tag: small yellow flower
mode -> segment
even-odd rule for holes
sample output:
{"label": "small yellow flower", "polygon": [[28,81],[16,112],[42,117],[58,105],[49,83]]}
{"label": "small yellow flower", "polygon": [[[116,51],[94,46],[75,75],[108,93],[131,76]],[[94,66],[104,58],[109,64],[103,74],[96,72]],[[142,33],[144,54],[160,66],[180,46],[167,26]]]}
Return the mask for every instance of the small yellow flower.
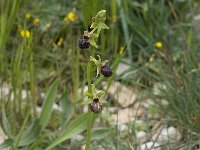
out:
{"label": "small yellow flower", "polygon": [[62,37],[60,38],[59,39],[55,41],[52,39],[50,40],[50,44],[55,48],[57,48],[63,44],[63,38]]}
{"label": "small yellow flower", "polygon": [[120,49],[119,54],[122,55],[124,54],[124,47],[120,47]]}
{"label": "small yellow flower", "polygon": [[50,43],[54,48],[57,48],[57,44],[55,43],[53,39],[52,40],[51,38]]}
{"label": "small yellow flower", "polygon": [[71,11],[72,12],[70,12],[65,16],[64,21],[65,22],[71,21],[72,22],[77,20],[78,18],[78,17],[75,13]]}
{"label": "small yellow flower", "polygon": [[37,18],[35,18],[33,24],[34,22],[34,24],[36,27],[39,26],[40,22],[41,21]]}
{"label": "small yellow flower", "polygon": [[21,37],[24,38],[30,38],[31,33],[30,32],[29,30],[21,30],[20,33]]}
{"label": "small yellow flower", "polygon": [[163,47],[162,42],[156,42],[155,47],[159,49],[161,49]]}
{"label": "small yellow flower", "polygon": [[59,38],[58,42],[57,43],[58,46],[61,46],[63,42],[63,38]]}
{"label": "small yellow flower", "polygon": [[30,13],[27,13],[26,12],[25,17],[27,20],[31,18],[31,17]]}

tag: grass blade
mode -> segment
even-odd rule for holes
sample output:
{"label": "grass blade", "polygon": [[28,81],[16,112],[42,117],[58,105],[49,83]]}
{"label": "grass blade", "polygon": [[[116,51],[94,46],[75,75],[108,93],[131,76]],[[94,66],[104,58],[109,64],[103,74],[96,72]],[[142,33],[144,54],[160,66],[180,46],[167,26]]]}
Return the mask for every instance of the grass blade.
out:
{"label": "grass blade", "polygon": [[79,116],[79,117],[72,121],[70,125],[66,128],[67,129],[63,131],[58,138],[49,145],[46,149],[46,150],[50,150],[51,149],[57,145],[70,138],[73,136],[78,134],[85,130],[87,126],[87,118],[88,114],[86,113]]}
{"label": "grass blade", "polygon": [[12,135],[12,129],[9,121],[6,115],[4,105],[2,108],[2,128],[5,134],[10,138],[14,137]]}
{"label": "grass blade", "polygon": [[28,145],[34,142],[39,137],[41,130],[41,125],[39,124],[39,120],[35,120],[30,127],[31,128],[29,128],[23,132],[22,136],[19,142],[18,146],[23,146]]}
{"label": "grass blade", "polygon": [[42,111],[40,117],[39,123],[41,124],[42,128],[44,128],[47,124],[50,118],[52,112],[52,108],[55,101],[57,91],[58,85],[58,80],[57,80],[50,86],[50,90],[49,88],[46,98],[42,107]]}
{"label": "grass blade", "polygon": [[0,143],[0,149],[2,150],[12,145],[13,145],[14,141],[15,140],[10,139],[6,139],[1,145]]}
{"label": "grass blade", "polygon": [[95,140],[100,139],[101,139],[109,136],[107,135],[109,134],[111,130],[108,128],[97,128],[93,130],[92,133],[92,139],[97,139]]}

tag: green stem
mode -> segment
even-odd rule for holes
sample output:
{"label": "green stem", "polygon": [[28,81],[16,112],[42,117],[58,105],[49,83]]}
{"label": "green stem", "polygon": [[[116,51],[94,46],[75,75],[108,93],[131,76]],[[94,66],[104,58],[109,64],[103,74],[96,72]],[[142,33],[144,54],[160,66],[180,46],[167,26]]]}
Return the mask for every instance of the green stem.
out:
{"label": "green stem", "polygon": [[88,92],[91,93],[92,91],[91,78],[91,69],[90,65],[91,67],[90,61],[87,66],[87,76],[88,88]]}
{"label": "green stem", "polygon": [[86,147],[85,150],[90,150],[91,136],[92,122],[93,113],[88,107],[88,118],[87,131]]}
{"label": "green stem", "polygon": [[95,47],[91,47],[91,56],[94,57],[95,51]]}
{"label": "green stem", "polygon": [[[93,113],[90,109],[89,104],[88,107],[88,113],[87,128],[87,135],[86,146],[86,150],[90,150],[91,137],[92,121],[92,117]],[[92,69],[90,61],[87,66],[87,74],[88,88],[88,92],[91,93],[92,93],[92,89],[91,78]],[[95,52],[95,48],[93,47],[91,47],[91,52],[90,56],[94,57]]]}

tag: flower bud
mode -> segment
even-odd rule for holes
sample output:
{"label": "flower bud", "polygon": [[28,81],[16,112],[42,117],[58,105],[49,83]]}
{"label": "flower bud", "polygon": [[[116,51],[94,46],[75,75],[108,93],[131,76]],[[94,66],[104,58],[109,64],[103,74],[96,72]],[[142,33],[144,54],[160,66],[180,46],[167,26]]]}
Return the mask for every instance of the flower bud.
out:
{"label": "flower bud", "polygon": [[101,67],[101,72],[104,77],[108,77],[112,76],[112,72],[111,68],[106,65],[102,66]]}
{"label": "flower bud", "polygon": [[104,17],[106,13],[106,10],[102,10],[100,11],[96,14],[100,17]]}
{"label": "flower bud", "polygon": [[90,105],[90,109],[95,113],[97,113],[101,112],[102,108],[102,106],[101,101],[100,103],[98,98],[95,99],[94,98]]}

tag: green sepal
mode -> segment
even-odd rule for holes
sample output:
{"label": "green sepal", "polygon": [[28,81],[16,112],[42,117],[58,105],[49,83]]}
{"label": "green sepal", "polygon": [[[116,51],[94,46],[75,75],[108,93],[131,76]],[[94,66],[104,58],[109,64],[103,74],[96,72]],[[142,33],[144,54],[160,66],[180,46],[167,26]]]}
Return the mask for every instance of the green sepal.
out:
{"label": "green sepal", "polygon": [[81,103],[81,105],[87,105],[91,103],[92,99],[91,100],[90,98],[86,100]]}
{"label": "green sepal", "polygon": [[100,98],[104,96],[105,94],[105,92],[103,91],[99,91],[101,92],[97,93],[97,97]]}
{"label": "green sepal", "polygon": [[83,95],[87,96],[87,97],[92,99],[93,98],[93,94],[92,94],[88,92],[87,92]]}
{"label": "green sepal", "polygon": [[103,104],[104,103],[108,103],[106,100],[101,98],[101,99],[98,100]]}
{"label": "green sepal", "polygon": [[109,28],[105,23],[101,22],[98,23],[98,28],[105,29],[109,29]]}
{"label": "green sepal", "polygon": [[94,39],[91,39],[90,41],[90,45],[94,46],[95,48],[99,48],[98,47]]}
{"label": "green sepal", "polygon": [[97,34],[93,33],[89,33],[89,36],[92,40],[92,38],[96,39],[100,36]]}
{"label": "green sepal", "polygon": [[102,10],[97,13],[98,17],[100,17],[100,18],[105,16],[106,12],[106,10]]}
{"label": "green sepal", "polygon": [[94,57],[90,56],[90,61],[95,63],[96,66],[98,66],[98,59],[97,61]]}

